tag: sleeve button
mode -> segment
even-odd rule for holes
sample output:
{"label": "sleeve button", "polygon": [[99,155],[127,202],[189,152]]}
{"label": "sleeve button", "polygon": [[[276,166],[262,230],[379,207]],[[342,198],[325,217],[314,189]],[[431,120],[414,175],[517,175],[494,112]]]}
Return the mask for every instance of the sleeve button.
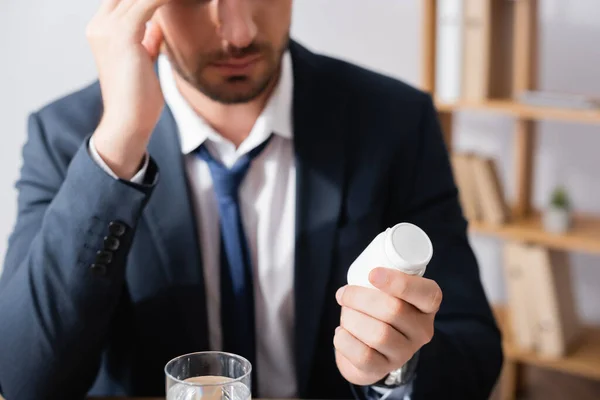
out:
{"label": "sleeve button", "polygon": [[126,228],[124,224],[120,222],[114,221],[113,221],[109,223],[109,231],[111,235],[117,237],[117,238],[123,236],[126,230]]}
{"label": "sleeve button", "polygon": [[91,272],[95,275],[100,276],[105,276],[107,272],[107,268],[106,265],[97,263],[98,264],[92,264],[90,267]]}
{"label": "sleeve button", "polygon": [[115,251],[120,247],[120,240],[112,236],[106,236],[104,239],[104,247],[106,250]]}
{"label": "sleeve button", "polygon": [[101,264],[109,264],[112,260],[112,253],[108,251],[102,250],[101,250],[96,253],[96,263]]}

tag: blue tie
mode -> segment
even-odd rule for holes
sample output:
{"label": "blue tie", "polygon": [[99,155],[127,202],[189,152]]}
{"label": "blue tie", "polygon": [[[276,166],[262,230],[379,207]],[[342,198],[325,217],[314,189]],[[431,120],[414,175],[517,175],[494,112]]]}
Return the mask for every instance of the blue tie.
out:
{"label": "blue tie", "polygon": [[[196,151],[199,158],[207,162],[211,173],[215,194],[217,199],[220,218],[221,236],[221,266],[220,270],[221,312],[223,347],[223,351],[234,353],[246,358],[253,364],[253,372],[256,372],[254,303],[251,256],[244,232],[241,216],[238,193],[239,187],[247,173],[252,160],[266,148],[271,136],[266,141],[239,159],[230,170],[214,158],[202,144]],[[253,380],[257,379],[254,373]]]}

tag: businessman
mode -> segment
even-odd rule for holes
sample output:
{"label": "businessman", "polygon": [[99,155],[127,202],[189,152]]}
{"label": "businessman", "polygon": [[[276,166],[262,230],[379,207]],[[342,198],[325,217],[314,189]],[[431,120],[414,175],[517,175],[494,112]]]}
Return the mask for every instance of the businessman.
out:
{"label": "businessman", "polygon": [[[253,394],[265,398],[338,398],[487,399],[498,376],[502,361],[501,338],[480,282],[477,264],[469,244],[446,149],[430,96],[408,85],[332,58],[316,55],[289,38],[292,0],[104,0],[86,32],[98,69],[99,81],[32,114],[18,184],[18,218],[10,239],[0,286],[0,391],[8,400],[81,399],[88,395],[164,396],[164,365],[176,355],[212,349],[230,351],[247,357],[254,365]],[[402,221],[418,225],[433,239],[434,255],[423,278],[376,267],[368,277],[377,290],[345,285],[349,265],[379,232]]]}

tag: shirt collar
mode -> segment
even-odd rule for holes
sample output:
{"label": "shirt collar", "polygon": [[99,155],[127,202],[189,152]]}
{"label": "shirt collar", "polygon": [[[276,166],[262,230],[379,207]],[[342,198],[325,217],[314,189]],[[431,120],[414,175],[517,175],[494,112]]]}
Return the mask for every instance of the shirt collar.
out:
{"label": "shirt collar", "polygon": [[[240,146],[238,150],[242,154],[248,152],[261,143],[272,133],[287,139],[293,139],[292,114],[293,86],[293,69],[291,56],[289,52],[284,53],[279,81],[268,101],[263,111],[257,120],[248,137]],[[191,153],[207,140],[222,142],[226,140],[217,133],[202,117],[197,114],[181,94],[177,88],[171,65],[166,56],[162,55],[158,59],[159,77],[160,83],[166,104],[170,109],[178,128],[182,153],[187,154]]]}

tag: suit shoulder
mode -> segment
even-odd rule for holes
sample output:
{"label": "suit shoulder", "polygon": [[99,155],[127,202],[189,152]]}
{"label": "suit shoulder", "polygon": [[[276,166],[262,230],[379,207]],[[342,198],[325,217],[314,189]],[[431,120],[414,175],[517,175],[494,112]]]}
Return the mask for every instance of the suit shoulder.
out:
{"label": "suit shoulder", "polygon": [[372,153],[384,154],[391,149],[415,149],[422,135],[424,124],[435,118],[435,107],[430,94],[404,81],[343,60],[323,55],[315,55],[314,61],[321,86],[330,88],[334,93],[332,98],[344,103],[347,127],[347,137],[354,141],[353,148],[363,150],[369,147],[373,149]]}
{"label": "suit shoulder", "polygon": [[390,76],[347,61],[327,56],[319,56],[323,72],[328,79],[336,81],[340,87],[353,93],[359,94],[367,100],[379,100],[384,99],[396,102],[417,104],[422,105],[430,100],[430,95],[427,93],[403,80],[396,78]]}
{"label": "suit shoulder", "polygon": [[101,117],[103,107],[100,88],[98,82],[94,82],[88,85],[54,100],[37,110],[32,112],[29,117],[29,130],[27,142],[29,148],[47,152],[62,165],[66,166],[87,137],[95,131]]}
{"label": "suit shoulder", "polygon": [[100,87],[98,81],[96,81],[88,85],[58,98],[47,104],[35,112],[42,122],[48,120],[54,122],[67,121],[73,123],[78,123],[87,122],[93,120],[97,121],[102,112],[102,103]]}

